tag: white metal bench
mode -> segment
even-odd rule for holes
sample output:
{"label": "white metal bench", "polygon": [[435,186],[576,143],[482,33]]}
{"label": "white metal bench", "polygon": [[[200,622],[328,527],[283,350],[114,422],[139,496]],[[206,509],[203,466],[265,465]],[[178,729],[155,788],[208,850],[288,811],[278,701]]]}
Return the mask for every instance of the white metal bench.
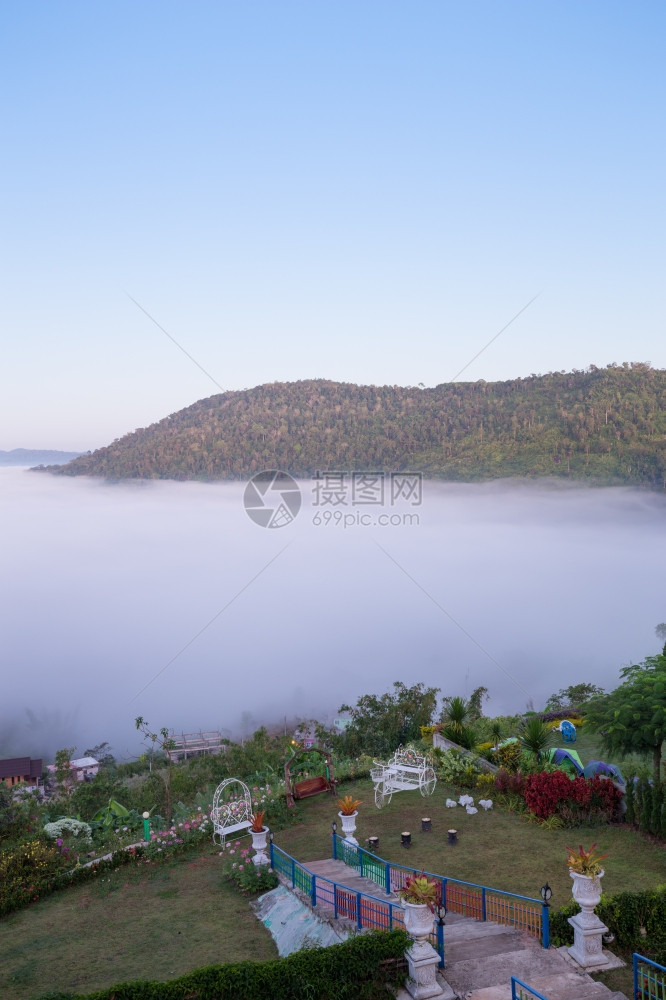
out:
{"label": "white metal bench", "polygon": [[213,839],[215,843],[217,836],[220,846],[224,847],[226,837],[235,834],[244,833],[252,826],[252,805],[250,792],[247,786],[239,779],[229,778],[222,782],[216,790],[210,817],[213,824]]}
{"label": "white metal bench", "polygon": [[374,786],[375,803],[378,809],[391,801],[393,792],[408,790],[419,789],[422,796],[430,796],[434,790],[436,783],[435,771],[427,757],[418,754],[412,749],[399,747],[386,764],[374,760],[375,767],[370,770]]}

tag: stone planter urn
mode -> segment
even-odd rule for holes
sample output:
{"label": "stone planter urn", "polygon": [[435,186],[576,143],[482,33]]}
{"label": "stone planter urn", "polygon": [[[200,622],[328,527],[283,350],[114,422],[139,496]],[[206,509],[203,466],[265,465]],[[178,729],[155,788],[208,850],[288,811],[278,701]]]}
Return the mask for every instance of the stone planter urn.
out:
{"label": "stone planter urn", "polygon": [[266,853],[267,845],[267,840],[269,829],[265,826],[261,831],[257,832],[250,830],[252,841],[252,846],[255,852],[252,861],[256,866],[269,865],[270,861]]}
{"label": "stone planter urn", "polygon": [[604,874],[603,870],[596,876],[583,875],[570,869],[570,874],[573,881],[573,897],[581,908],[581,912],[567,920],[574,929],[574,945],[568,949],[569,953],[580,966],[587,970],[603,967],[607,964],[607,958],[603,955],[602,936],[609,931],[594,911],[601,898],[601,879]]}
{"label": "stone planter urn", "polygon": [[406,931],[414,940],[417,945],[425,941],[433,930],[434,920],[434,915],[427,905],[411,903],[405,901],[403,904],[405,911],[404,922]]}
{"label": "stone planter urn", "polygon": [[433,930],[434,914],[426,904],[416,904],[403,901],[405,929],[414,942],[406,953],[409,971],[409,976],[406,983],[406,989],[415,1000],[428,1000],[428,998],[443,998],[444,994],[441,986],[437,979],[437,970],[439,962],[439,955],[427,939]]}
{"label": "stone planter urn", "polygon": [[354,835],[356,827],[356,818],[358,814],[358,809],[352,814],[346,815],[341,812],[338,813],[341,821],[344,838],[346,841],[358,847],[358,842]]}

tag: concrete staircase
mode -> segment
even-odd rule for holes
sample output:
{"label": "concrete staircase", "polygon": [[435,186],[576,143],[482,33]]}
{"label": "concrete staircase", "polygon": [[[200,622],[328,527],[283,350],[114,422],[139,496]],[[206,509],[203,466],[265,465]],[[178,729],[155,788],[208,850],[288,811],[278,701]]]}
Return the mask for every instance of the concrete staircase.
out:
{"label": "concrete staircase", "polygon": [[512,928],[490,922],[482,922],[456,915],[447,915],[445,933],[446,967],[442,974],[456,996],[472,1000],[511,1000],[511,976],[515,976],[551,1000],[609,1000],[613,997],[626,1000],[623,994],[615,994],[604,985],[597,982],[573,962],[566,948],[544,950],[534,938]]}
{"label": "concrete staircase", "polygon": [[[442,985],[449,996],[454,995],[465,1000],[511,1000],[511,976],[515,976],[551,1000],[627,1000],[622,993],[614,993],[604,985],[595,981],[572,960],[566,948],[544,950],[536,939],[511,927],[487,921],[483,922],[452,913],[446,915],[445,950],[446,968],[441,972]],[[313,873],[348,887],[396,903],[401,902],[395,894],[387,895],[384,889],[372,880],[361,876],[343,862],[328,859],[303,862]],[[400,996],[409,997],[403,990]]]}

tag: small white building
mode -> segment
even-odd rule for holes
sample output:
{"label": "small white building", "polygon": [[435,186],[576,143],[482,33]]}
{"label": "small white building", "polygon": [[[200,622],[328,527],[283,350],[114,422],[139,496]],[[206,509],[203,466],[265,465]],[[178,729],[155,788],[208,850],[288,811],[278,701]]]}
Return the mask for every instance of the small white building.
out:
{"label": "small white building", "polygon": [[[98,761],[90,756],[77,759],[70,760],[70,769],[75,773],[77,781],[91,781],[97,774],[100,766]],[[47,769],[54,776],[56,769],[56,764],[48,764]]]}

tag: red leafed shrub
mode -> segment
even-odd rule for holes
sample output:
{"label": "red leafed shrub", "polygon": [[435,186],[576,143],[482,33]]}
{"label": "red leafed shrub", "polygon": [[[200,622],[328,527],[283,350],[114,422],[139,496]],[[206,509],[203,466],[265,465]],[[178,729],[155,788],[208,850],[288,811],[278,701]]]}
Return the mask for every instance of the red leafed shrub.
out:
{"label": "red leafed shrub", "polygon": [[504,768],[500,768],[495,777],[495,789],[499,792],[506,792],[523,795],[525,787],[525,777],[521,771],[511,772]]}
{"label": "red leafed shrub", "polygon": [[526,781],[524,792],[524,797],[529,810],[542,819],[546,819],[556,812],[557,806],[560,801],[572,798],[574,794],[574,783],[562,770],[553,772],[541,772],[529,775]]}
{"label": "red leafed shrub", "polygon": [[525,783],[524,796],[528,809],[541,819],[546,819],[557,812],[566,825],[577,825],[585,821],[600,822],[607,822],[614,818],[618,810],[621,794],[612,781],[596,775],[590,780],[583,777],[569,778],[563,771],[542,772],[528,776]]}

